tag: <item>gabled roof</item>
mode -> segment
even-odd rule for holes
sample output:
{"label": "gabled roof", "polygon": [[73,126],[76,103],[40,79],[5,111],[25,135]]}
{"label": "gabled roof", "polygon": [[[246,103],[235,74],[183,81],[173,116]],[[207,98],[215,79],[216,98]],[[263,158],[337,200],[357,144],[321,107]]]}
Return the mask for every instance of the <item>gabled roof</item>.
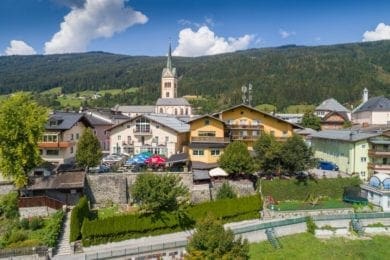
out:
{"label": "gabled roof", "polygon": [[51,116],[50,114],[48,121],[46,122],[45,129],[48,130],[66,130],[70,129],[78,122],[82,121],[86,126],[93,127],[91,123],[82,113],[70,112],[54,112]]}
{"label": "gabled roof", "polygon": [[138,118],[143,117],[162,125],[175,131],[179,133],[184,133],[189,131],[189,125],[179,120],[173,116],[169,115],[155,114],[148,114],[144,115],[140,115],[112,127],[105,131],[109,131],[116,128],[133,121],[137,119]]}
{"label": "gabled roof", "polygon": [[220,114],[230,110],[236,109],[240,107],[244,107],[246,108],[262,114],[269,117],[276,119],[276,120],[284,122],[291,125],[295,128],[303,129],[303,127],[297,124],[295,124],[280,118],[280,117],[275,116],[268,113],[264,112],[252,107],[245,104],[241,104],[234,106],[216,113],[213,114],[214,117],[219,115]]}
{"label": "gabled roof", "polygon": [[383,96],[378,96],[380,97],[375,97],[371,98],[361,105],[358,109],[354,111],[354,113],[366,111],[390,111],[390,99],[387,98]]}
{"label": "gabled roof", "polygon": [[330,122],[328,121],[327,121],[330,117],[334,115],[338,115],[345,121],[349,121],[349,120],[348,116],[346,112],[332,111],[327,114],[327,115],[323,117],[321,121],[324,122]]}
{"label": "gabled roof", "polygon": [[337,140],[343,141],[354,142],[362,140],[381,135],[381,133],[379,132],[364,132],[349,130],[326,130],[318,132],[311,134],[312,138],[324,139]]}
{"label": "gabled roof", "polygon": [[67,189],[84,188],[85,176],[85,172],[67,172],[65,173],[57,174],[48,176],[40,177],[33,177],[29,178],[29,183],[26,188],[29,190],[38,190],[61,189]]}
{"label": "gabled roof", "polygon": [[111,123],[105,120],[99,118],[92,115],[85,114],[85,116],[93,126],[100,126],[98,125],[109,126],[114,124],[112,123]]}
{"label": "gabled roof", "polygon": [[204,116],[200,116],[195,118],[190,119],[187,123],[191,123],[198,120],[206,118],[208,118],[221,122],[223,124],[224,124],[226,123],[218,118],[214,117],[211,115],[202,115]]}
{"label": "gabled roof", "polygon": [[342,105],[336,100],[334,98],[330,98],[324,101],[318,106],[317,106],[315,110],[333,111],[344,112],[350,112],[349,110]]}
{"label": "gabled roof", "polygon": [[156,103],[156,106],[190,106],[189,102],[184,98],[159,98]]}

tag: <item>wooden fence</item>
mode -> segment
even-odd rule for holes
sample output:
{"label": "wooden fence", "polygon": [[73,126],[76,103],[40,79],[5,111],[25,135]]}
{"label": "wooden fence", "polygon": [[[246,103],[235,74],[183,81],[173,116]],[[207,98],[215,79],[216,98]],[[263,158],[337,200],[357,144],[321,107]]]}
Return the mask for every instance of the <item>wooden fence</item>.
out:
{"label": "wooden fence", "polygon": [[37,196],[35,197],[20,197],[19,200],[18,204],[20,208],[27,207],[36,207],[45,206],[58,210],[63,208],[64,203],[58,200],[45,196]]}

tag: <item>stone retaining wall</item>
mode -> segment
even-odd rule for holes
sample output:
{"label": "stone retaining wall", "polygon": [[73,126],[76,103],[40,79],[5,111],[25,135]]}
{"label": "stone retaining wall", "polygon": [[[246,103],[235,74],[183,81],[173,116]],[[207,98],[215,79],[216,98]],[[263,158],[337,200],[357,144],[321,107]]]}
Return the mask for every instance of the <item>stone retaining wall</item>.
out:
{"label": "stone retaining wall", "polygon": [[13,183],[7,182],[0,182],[0,195],[5,195],[14,190],[16,190],[15,185],[14,187]]}
{"label": "stone retaining wall", "polygon": [[49,216],[54,213],[56,212],[56,210],[45,206],[40,206],[42,207],[27,207],[19,208],[20,219],[21,218],[29,218],[38,216],[45,217]]}
{"label": "stone retaining wall", "polygon": [[310,216],[325,215],[335,215],[346,214],[350,214],[354,213],[353,209],[351,208],[341,208],[337,209],[328,209],[308,210],[286,211],[276,211],[267,209],[263,210],[263,219],[276,219],[293,218]]}

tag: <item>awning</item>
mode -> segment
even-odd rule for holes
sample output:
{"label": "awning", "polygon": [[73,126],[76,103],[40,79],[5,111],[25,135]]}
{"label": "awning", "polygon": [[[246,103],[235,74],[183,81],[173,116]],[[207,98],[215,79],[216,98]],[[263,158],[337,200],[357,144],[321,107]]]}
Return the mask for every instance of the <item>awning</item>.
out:
{"label": "awning", "polygon": [[221,176],[225,177],[229,175],[230,174],[226,173],[226,171],[219,167],[213,169],[212,168],[209,172],[210,177],[221,177]]}
{"label": "awning", "polygon": [[195,181],[208,180],[210,179],[209,172],[210,171],[204,170],[194,170],[193,173],[193,180]]}
{"label": "awning", "polygon": [[184,162],[188,161],[188,154],[186,153],[180,153],[178,154],[174,154],[168,158],[169,159],[165,162],[167,163],[171,163]]}
{"label": "awning", "polygon": [[218,163],[207,163],[196,161],[192,161],[192,169],[205,170],[207,170],[218,167]]}

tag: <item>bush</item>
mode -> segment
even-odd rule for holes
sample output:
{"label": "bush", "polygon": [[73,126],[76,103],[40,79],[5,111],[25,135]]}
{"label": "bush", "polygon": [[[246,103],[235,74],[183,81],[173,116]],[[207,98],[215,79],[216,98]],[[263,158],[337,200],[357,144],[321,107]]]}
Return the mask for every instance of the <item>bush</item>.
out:
{"label": "bush", "polygon": [[20,227],[25,230],[29,229],[29,220],[25,218],[23,218],[20,222]]}
{"label": "bush", "polygon": [[296,180],[284,180],[276,179],[271,181],[263,180],[261,182],[261,188],[263,196],[271,196],[275,199],[280,201],[289,200],[298,200],[303,201],[311,194],[318,196],[326,196],[332,199],[342,200],[344,189],[345,187],[356,186],[362,182],[357,178],[335,178],[333,179],[309,180],[306,182],[300,182]]}
{"label": "bush", "polygon": [[61,228],[64,216],[64,211],[60,210],[55,213],[52,216],[47,222],[45,226],[45,230],[44,235],[42,239],[43,244],[48,245],[46,246],[52,247],[56,246],[56,245],[58,241],[58,237],[61,231]]}
{"label": "bush", "polygon": [[224,182],[222,186],[218,189],[216,199],[218,200],[225,199],[229,199],[236,198],[237,196],[233,189],[229,184],[228,182]]}
{"label": "bush", "polygon": [[0,196],[0,216],[3,215],[8,219],[11,219],[16,218],[19,216],[18,205],[18,195],[16,192],[12,192],[7,194],[6,195]]}
{"label": "bush", "polygon": [[308,233],[315,234],[315,230],[317,227],[312,217],[308,217],[306,221],[307,231]]}
{"label": "bush", "polygon": [[173,232],[194,227],[196,221],[205,217],[209,212],[224,222],[258,218],[262,205],[261,200],[258,195],[253,196],[233,199],[227,199],[203,203],[189,207],[185,212],[179,212],[162,213],[158,216],[154,215],[122,215],[114,216],[103,219],[99,219],[91,220],[85,219],[81,231],[84,246],[122,240],[126,239],[135,238],[147,235],[155,235]]}
{"label": "bush", "polygon": [[84,219],[88,219],[90,214],[89,208],[88,201],[86,197],[82,197],[79,201],[77,205],[73,208],[71,215],[70,234],[70,240],[71,242],[75,241],[80,238],[81,234],[81,229]]}
{"label": "bush", "polygon": [[34,231],[41,228],[43,226],[43,222],[42,218],[38,217],[33,217],[35,218],[32,218],[29,224],[30,229]]}

